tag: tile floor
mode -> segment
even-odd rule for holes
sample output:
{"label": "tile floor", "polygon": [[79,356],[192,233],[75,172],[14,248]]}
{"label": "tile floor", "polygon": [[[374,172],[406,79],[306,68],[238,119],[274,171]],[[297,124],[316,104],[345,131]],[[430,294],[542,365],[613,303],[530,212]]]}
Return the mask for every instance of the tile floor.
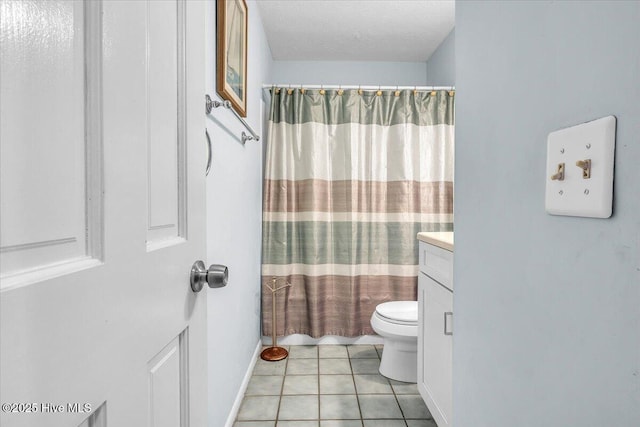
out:
{"label": "tile floor", "polygon": [[234,427],[437,427],[417,390],[416,385],[389,380],[378,373],[382,346],[364,345],[322,345],[318,346],[288,346],[289,358],[279,362],[268,362],[258,359],[238,414]]}

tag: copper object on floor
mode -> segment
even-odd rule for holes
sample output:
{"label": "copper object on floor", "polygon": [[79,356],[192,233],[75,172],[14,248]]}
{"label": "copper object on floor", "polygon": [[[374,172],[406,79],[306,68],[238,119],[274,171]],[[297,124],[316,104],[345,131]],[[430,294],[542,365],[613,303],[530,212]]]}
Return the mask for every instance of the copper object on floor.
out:
{"label": "copper object on floor", "polygon": [[261,354],[261,358],[266,361],[279,361],[285,359],[288,355],[288,351],[281,347],[277,346],[276,324],[276,292],[284,288],[291,286],[291,284],[287,283],[280,287],[276,287],[277,277],[272,278],[273,287],[266,285],[272,293],[272,346],[263,350]]}
{"label": "copper object on floor", "polygon": [[279,361],[285,359],[288,355],[288,351],[282,347],[274,346],[273,347],[269,347],[263,350],[261,354],[261,358],[266,361]]}

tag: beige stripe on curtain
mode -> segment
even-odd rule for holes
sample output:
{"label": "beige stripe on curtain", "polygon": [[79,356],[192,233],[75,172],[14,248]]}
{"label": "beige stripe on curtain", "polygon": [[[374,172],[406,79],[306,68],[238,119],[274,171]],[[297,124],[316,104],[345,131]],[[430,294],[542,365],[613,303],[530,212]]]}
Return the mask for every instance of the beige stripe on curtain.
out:
{"label": "beige stripe on curtain", "polygon": [[273,89],[272,93],[264,187],[262,294],[262,329],[264,335],[272,335],[272,295],[266,286],[277,280],[278,285],[288,282],[292,285],[277,293],[277,335],[306,334],[316,338],[327,335],[352,336],[374,334],[369,320],[377,305],[388,300],[416,300],[418,252],[416,234],[421,231],[452,231],[453,195],[454,97],[452,92],[383,91],[379,96],[376,92],[334,91]]}

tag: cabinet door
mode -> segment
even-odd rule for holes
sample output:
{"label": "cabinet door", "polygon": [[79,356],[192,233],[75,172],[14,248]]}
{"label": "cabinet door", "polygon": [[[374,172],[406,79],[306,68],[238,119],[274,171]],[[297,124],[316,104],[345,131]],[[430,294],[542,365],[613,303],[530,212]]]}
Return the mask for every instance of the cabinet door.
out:
{"label": "cabinet door", "polygon": [[452,400],[452,335],[445,335],[445,316],[447,324],[447,332],[452,332],[452,316],[447,314],[452,312],[453,298],[453,293],[431,278],[420,272],[419,283],[419,351],[418,355],[419,365],[419,379],[418,388],[430,411],[439,427],[451,426]]}

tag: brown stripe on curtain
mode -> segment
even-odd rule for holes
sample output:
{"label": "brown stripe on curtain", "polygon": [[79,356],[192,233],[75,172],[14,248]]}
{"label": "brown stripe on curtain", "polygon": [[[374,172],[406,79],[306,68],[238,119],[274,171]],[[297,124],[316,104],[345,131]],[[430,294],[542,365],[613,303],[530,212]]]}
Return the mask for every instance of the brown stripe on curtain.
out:
{"label": "brown stripe on curtain", "polygon": [[264,210],[270,212],[373,212],[400,213],[404,212],[427,213],[453,213],[453,182],[392,181],[388,182],[347,180],[331,181],[315,179],[295,180],[265,179],[264,188],[265,195]]}
{"label": "brown stripe on curtain", "polygon": [[[276,294],[277,314],[277,335],[304,334],[317,338],[327,335],[350,336],[369,335],[374,334],[370,324],[370,318],[378,304],[392,300],[417,300],[417,277],[381,276],[335,276],[331,275],[319,276],[293,275],[276,277],[279,286],[287,282],[291,285]],[[262,333],[266,336],[272,334],[272,316],[263,317]],[[272,292],[262,292],[262,308],[272,307]],[[273,276],[264,276],[263,285],[272,285]]]}

